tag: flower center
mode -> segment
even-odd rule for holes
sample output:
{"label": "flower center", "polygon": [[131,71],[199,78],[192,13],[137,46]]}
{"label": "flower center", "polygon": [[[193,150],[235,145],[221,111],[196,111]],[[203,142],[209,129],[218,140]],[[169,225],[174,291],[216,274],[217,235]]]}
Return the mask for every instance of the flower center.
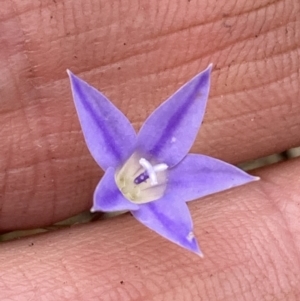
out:
{"label": "flower center", "polygon": [[163,196],[166,188],[167,176],[167,171],[168,167],[166,164],[162,163],[153,162],[153,160],[149,161],[145,158],[141,157],[135,152],[116,173],[115,176],[116,183],[118,187],[124,196],[130,201],[139,204],[150,202],[158,199]]}

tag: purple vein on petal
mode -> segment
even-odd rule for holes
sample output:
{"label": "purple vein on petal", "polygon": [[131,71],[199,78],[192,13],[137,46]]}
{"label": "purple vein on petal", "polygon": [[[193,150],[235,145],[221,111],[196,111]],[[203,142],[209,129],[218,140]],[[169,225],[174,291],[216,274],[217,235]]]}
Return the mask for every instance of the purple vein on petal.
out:
{"label": "purple vein on petal", "polygon": [[[192,101],[188,101],[180,104],[177,109],[174,113],[170,118],[165,128],[161,133],[160,138],[158,139],[156,144],[152,150],[155,153],[159,153],[161,151],[168,140],[168,137],[173,134],[176,128],[176,124],[180,124],[183,118],[186,116],[187,112],[193,104],[193,102]],[[186,95],[186,98],[191,99],[195,99],[199,93],[199,88],[198,86],[194,86],[193,90],[191,90],[189,95]],[[201,77],[201,79],[199,82],[199,86],[203,86],[203,82],[207,82],[207,78]]]}
{"label": "purple vein on petal", "polygon": [[152,113],[143,126],[138,134],[138,147],[143,153],[147,153],[155,157],[158,161],[163,162],[171,166],[176,165],[189,151],[194,141],[201,124],[205,111],[207,98],[209,93],[211,64],[207,69],[197,75],[182,87]]}
{"label": "purple vein on petal", "polygon": [[107,132],[105,127],[104,127],[102,121],[101,123],[99,117],[96,113],[90,102],[89,103],[81,90],[79,84],[77,87],[77,93],[82,95],[80,95],[82,101],[83,99],[82,104],[93,120],[97,125],[98,128],[102,130],[103,135],[105,138],[105,142],[111,153],[119,160],[121,160],[121,154],[119,149],[115,147],[112,133],[108,131]]}
{"label": "purple vein on petal", "polygon": [[111,166],[116,167],[130,155],[133,150],[136,140],[136,134],[131,124],[122,112],[117,108],[101,93],[91,86],[68,71],[71,80],[73,97],[86,143],[92,155],[96,161],[104,170]]}
{"label": "purple vein on petal", "polygon": [[168,184],[166,194],[174,195],[184,201],[189,201],[215,193],[258,180],[259,178],[250,175],[238,168],[232,165],[217,159],[208,156],[197,154],[188,154],[181,162],[170,170],[168,176]]}
{"label": "purple vein on petal", "polygon": [[193,235],[193,223],[186,203],[177,198],[175,195],[165,195],[164,197],[156,201],[140,206],[139,210],[131,212],[135,218],[146,226],[159,234],[169,240],[201,256],[203,255],[199,248],[197,241]]}

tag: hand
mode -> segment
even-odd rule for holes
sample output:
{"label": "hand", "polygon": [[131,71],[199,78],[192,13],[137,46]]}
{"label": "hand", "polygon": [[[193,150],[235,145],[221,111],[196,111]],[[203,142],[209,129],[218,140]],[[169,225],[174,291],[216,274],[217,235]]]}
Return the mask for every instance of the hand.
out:
{"label": "hand", "polygon": [[[0,137],[2,145],[0,149],[0,230],[5,231],[46,226],[91,208],[93,190],[102,174],[85,146],[73,104],[66,69],[70,69],[106,93],[138,128],[153,109],[188,79],[213,62],[212,87],[205,120],[192,152],[208,154],[232,163],[238,163],[281,151],[300,145],[299,60],[300,49],[299,36],[299,5],[297,0],[279,2],[250,4],[244,0],[223,3],[197,0],[168,2],[164,1],[115,2],[53,0],[46,3],[31,1],[2,3],[0,19],[0,81]],[[203,260],[156,235],[138,223],[128,214],[116,218],[0,244],[0,288],[2,300],[231,300],[295,300],[299,299],[300,239],[299,171],[300,160],[296,159],[256,171],[261,181],[189,203],[195,225],[195,231],[205,255]]]}

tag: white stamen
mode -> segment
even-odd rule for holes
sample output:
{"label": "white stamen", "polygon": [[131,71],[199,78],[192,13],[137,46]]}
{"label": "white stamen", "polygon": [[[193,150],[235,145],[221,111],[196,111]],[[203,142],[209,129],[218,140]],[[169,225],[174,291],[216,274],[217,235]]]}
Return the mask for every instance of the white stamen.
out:
{"label": "white stamen", "polygon": [[147,171],[152,186],[158,184],[156,172],[158,172],[165,171],[168,167],[167,165],[163,163],[152,166],[150,162],[144,158],[141,158],[139,161],[140,165]]}
{"label": "white stamen", "polygon": [[164,163],[160,163],[162,164],[158,164],[153,167],[154,171],[157,172],[165,171],[168,167],[168,165]]}
{"label": "white stamen", "polygon": [[146,170],[150,179],[151,183],[152,186],[157,184],[157,177],[154,169],[150,162],[143,158],[142,157],[139,161],[140,165]]}

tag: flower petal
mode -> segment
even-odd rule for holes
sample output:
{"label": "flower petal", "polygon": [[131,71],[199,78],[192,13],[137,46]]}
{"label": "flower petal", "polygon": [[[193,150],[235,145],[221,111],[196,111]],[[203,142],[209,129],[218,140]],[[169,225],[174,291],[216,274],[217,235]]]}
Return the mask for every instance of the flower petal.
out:
{"label": "flower petal", "polygon": [[141,205],[139,210],[132,212],[133,216],[139,221],[149,228],[156,232],[165,238],[203,257],[192,231],[193,228],[192,221],[187,205],[176,197],[170,198],[166,195],[164,197],[156,201]]}
{"label": "flower petal", "polygon": [[132,126],[123,113],[119,110],[101,93],[91,86],[68,71],[72,88],[73,97],[86,143],[92,155],[98,164],[105,170],[109,167],[116,167],[129,157],[134,148],[136,140],[136,134]]}
{"label": "flower petal", "polygon": [[182,87],[166,101],[161,105],[151,114],[142,127],[138,135],[138,149],[145,154],[149,154],[157,159],[161,163],[165,163],[170,167],[176,165],[189,151],[194,141],[201,124],[205,111],[210,85],[210,76],[212,64],[207,69],[197,75]]}
{"label": "flower petal", "polygon": [[222,191],[230,188],[248,183],[259,179],[258,177],[254,177],[248,174],[236,167],[220,160],[208,156],[193,154],[189,154],[176,166],[169,171],[168,176],[168,184],[166,193],[172,193],[184,201],[190,201],[204,196]]}
{"label": "flower petal", "polygon": [[105,173],[103,177],[97,186],[94,193],[94,201],[93,206],[91,210],[93,212],[97,211],[110,212],[128,210],[135,210],[139,209],[139,206],[127,200],[122,194],[117,186],[115,182],[115,172],[114,168],[109,167]]}

